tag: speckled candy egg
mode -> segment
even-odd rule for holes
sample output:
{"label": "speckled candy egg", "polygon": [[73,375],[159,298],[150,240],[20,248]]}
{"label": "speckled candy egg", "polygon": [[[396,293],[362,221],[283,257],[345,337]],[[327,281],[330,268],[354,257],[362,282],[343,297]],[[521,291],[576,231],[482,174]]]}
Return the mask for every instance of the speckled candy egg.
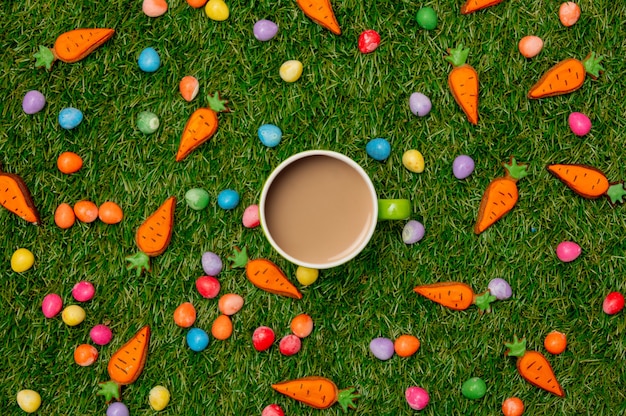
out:
{"label": "speckled candy egg", "polygon": [[244,227],[249,228],[254,228],[260,225],[259,210],[259,206],[255,204],[249,206],[245,209],[243,214],[242,221]]}
{"label": "speckled candy egg", "polygon": [[152,47],[148,47],[143,49],[139,56],[138,61],[139,67],[142,71],[152,73],[159,69],[161,62],[160,57],[156,50]]}
{"label": "speckled candy egg", "polygon": [[221,258],[216,254],[212,252],[206,252],[202,254],[201,264],[202,262],[202,267],[206,275],[211,276],[217,276],[221,272],[223,265]]}
{"label": "speckled candy egg", "polygon": [[403,229],[402,236],[403,242],[406,244],[412,244],[416,243],[422,239],[425,234],[425,229],[424,225],[420,222],[415,220],[409,220],[405,225]]}
{"label": "speckled candy egg", "polygon": [[278,26],[273,22],[269,20],[265,19],[261,19],[255,23],[253,29],[253,33],[256,39],[260,41],[265,42],[270,40],[275,37],[278,31]]}
{"label": "speckled candy egg", "polygon": [[62,319],[66,325],[71,326],[75,326],[79,324],[85,320],[86,314],[84,309],[77,305],[68,305],[62,312]]}
{"label": "speckled candy egg", "polygon": [[186,342],[190,349],[196,352],[200,352],[204,350],[208,346],[209,342],[209,335],[203,330],[199,328],[191,328],[188,332],[186,336]]}
{"label": "speckled candy egg", "polygon": [[579,19],[581,14],[581,9],[576,3],[572,2],[565,2],[560,5],[559,12],[559,18],[562,24],[567,27],[573,26]]}
{"label": "speckled candy egg", "polygon": [[227,189],[222,191],[218,194],[217,201],[219,207],[226,210],[230,210],[235,208],[239,203],[240,198],[238,192],[231,189]]}
{"label": "speckled candy egg", "polygon": [[409,100],[409,106],[412,113],[417,116],[422,117],[428,115],[432,108],[432,103],[429,97],[419,92],[415,92],[410,95]]}
{"label": "speckled candy egg", "polygon": [[569,262],[573,261],[579,257],[581,253],[581,247],[577,243],[569,241],[565,241],[560,243],[559,243],[556,249],[556,254],[559,259],[564,262]]}
{"label": "speckled candy egg", "polygon": [[158,116],[154,113],[149,111],[143,111],[138,114],[137,119],[137,126],[140,131],[145,134],[150,134],[154,133],[158,129],[160,124]]}
{"label": "speckled candy egg", "polygon": [[268,147],[272,148],[276,146],[281,142],[282,136],[282,132],[280,128],[275,125],[271,124],[264,124],[259,127],[257,131],[258,136],[262,144]]}
{"label": "speckled candy egg", "polygon": [[26,114],[34,114],[42,110],[46,104],[46,100],[43,94],[36,90],[32,90],[27,92],[23,98],[22,102],[22,106],[23,110]]}
{"label": "speckled candy egg", "polygon": [[218,302],[218,308],[222,314],[229,316],[233,315],[239,311],[240,311],[244,304],[244,299],[240,295],[232,293],[228,293],[221,296]]}
{"label": "speckled candy egg", "polygon": [[190,102],[198,95],[199,89],[199,83],[198,79],[193,76],[188,75],[188,76],[183,77],[179,83],[179,91],[181,95],[186,101]]}
{"label": "speckled candy egg", "polygon": [[387,360],[391,358],[394,354],[395,350],[393,340],[383,337],[379,337],[372,340],[369,345],[370,350],[375,357],[381,360]]}
{"label": "speckled candy egg", "polygon": [[161,16],[167,12],[168,6],[166,0],[143,0],[142,6],[142,10],[147,16],[152,17],[157,17]]}
{"label": "speckled candy egg", "polygon": [[376,50],[380,44],[381,40],[380,36],[375,30],[366,30],[361,33],[358,39],[358,48],[361,53],[365,54],[370,53]]}
{"label": "speckled candy egg", "polygon": [[91,339],[95,344],[103,346],[108,344],[111,340],[113,335],[111,329],[106,325],[102,324],[98,324],[93,327],[90,331],[89,335]]}
{"label": "speckled candy egg", "polygon": [[528,58],[532,58],[536,56],[540,53],[543,48],[544,43],[542,39],[537,36],[534,36],[526,36],[521,39],[518,44],[518,48],[520,52],[524,57]]}
{"label": "speckled candy egg", "polygon": [[417,173],[423,173],[425,166],[425,162],[422,153],[414,149],[412,149],[405,152],[402,157],[402,162],[405,168],[412,172]]}
{"label": "speckled candy egg", "polygon": [[462,393],[466,398],[474,400],[482,398],[486,393],[487,387],[485,381],[478,377],[472,377],[464,382],[461,389]]}
{"label": "speckled candy egg", "polygon": [[106,412],[106,416],[130,416],[129,410],[128,408],[124,403],[120,402],[112,402],[108,407]]}
{"label": "speckled candy egg", "polygon": [[191,209],[196,210],[203,210],[208,206],[209,202],[209,195],[207,191],[203,189],[199,188],[192,188],[185,193],[185,200],[187,204]]}
{"label": "speckled candy egg", "polygon": [[303,70],[303,65],[300,61],[296,60],[288,60],[282,64],[279,70],[279,75],[284,81],[289,83],[297,81],[301,77]]}
{"label": "speckled candy egg", "polygon": [[383,161],[387,159],[390,155],[391,151],[391,145],[386,139],[382,138],[376,138],[369,141],[366,146],[366,151],[368,155],[374,159],[379,161]]}
{"label": "speckled candy egg", "polygon": [[164,409],[169,403],[170,399],[170,393],[168,389],[163,386],[157,385],[150,390],[149,395],[149,402],[152,409],[156,411],[160,411]]}
{"label": "speckled candy egg", "polygon": [[42,305],[42,312],[46,318],[52,318],[56,316],[61,311],[63,307],[63,303],[62,299],[58,294],[54,293],[50,293],[43,298]]}
{"label": "speckled candy egg", "polygon": [[582,113],[578,112],[572,112],[568,117],[568,123],[571,130],[574,134],[581,137],[584,136],[590,132],[592,125],[591,121],[588,116]]}
{"label": "speckled candy egg", "polygon": [[24,389],[17,393],[16,400],[19,406],[24,412],[28,413],[32,413],[36,412],[39,408],[41,404],[41,397],[39,393],[33,390],[28,389]]}
{"label": "speckled candy egg", "polygon": [[489,282],[488,287],[489,292],[499,300],[504,300],[509,299],[512,295],[512,290],[508,282],[501,278],[494,278]]}
{"label": "speckled candy egg", "polygon": [[423,7],[417,12],[416,16],[416,20],[419,26],[424,29],[428,30],[432,30],[437,27],[438,19],[437,15],[435,11],[432,7]]}
{"label": "speckled candy egg", "polygon": [[420,387],[414,386],[410,386],[405,391],[405,397],[407,402],[412,409],[417,410],[421,410],[425,408],[429,402],[429,396],[428,392],[424,389]]}
{"label": "speckled candy egg", "polygon": [[79,110],[75,108],[71,107],[67,107],[62,109],[59,114],[58,118],[59,124],[62,128],[70,130],[78,126],[82,122],[83,118],[83,113]]}
{"label": "speckled candy egg", "polygon": [[77,301],[82,302],[86,302],[90,300],[94,297],[95,293],[95,289],[94,285],[90,282],[86,281],[82,281],[75,284],[72,290],[72,295]]}
{"label": "speckled candy egg", "polygon": [[466,155],[460,155],[454,159],[452,168],[454,176],[458,179],[464,179],[471,175],[474,169],[475,165],[474,161],[470,156]]}

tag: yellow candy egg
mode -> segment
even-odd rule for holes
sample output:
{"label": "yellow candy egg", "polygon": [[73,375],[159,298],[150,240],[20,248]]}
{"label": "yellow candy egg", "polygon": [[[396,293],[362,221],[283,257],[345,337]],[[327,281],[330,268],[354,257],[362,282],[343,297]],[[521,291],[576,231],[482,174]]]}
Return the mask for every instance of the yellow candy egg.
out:
{"label": "yellow candy egg", "polygon": [[86,316],[85,310],[81,307],[77,305],[68,305],[62,312],[62,319],[65,324],[69,326],[75,326],[83,322]]}
{"label": "yellow candy egg", "polygon": [[37,411],[41,404],[41,396],[35,391],[29,389],[25,389],[18,392],[16,399],[19,406],[23,411],[29,413],[33,413]]}
{"label": "yellow candy egg", "polygon": [[303,71],[303,66],[301,62],[297,60],[288,60],[281,65],[279,72],[280,76],[284,81],[289,82],[294,82],[298,80],[301,76]]}
{"label": "yellow candy egg", "polygon": [[403,154],[402,161],[403,165],[410,171],[415,173],[419,173],[423,172],[425,167],[425,163],[423,155],[418,151],[413,149],[407,151]]}
{"label": "yellow candy egg", "polygon": [[296,278],[300,284],[307,286],[315,282],[319,275],[319,270],[302,266],[299,266],[296,271]]}
{"label": "yellow candy egg", "polygon": [[11,268],[16,272],[23,272],[29,269],[33,266],[34,262],[34,254],[27,249],[23,248],[18,248],[13,254],[11,258]]}
{"label": "yellow candy egg", "polygon": [[223,0],[209,0],[205,6],[205,12],[207,16],[211,19],[215,21],[223,21],[229,18],[229,8]]}
{"label": "yellow candy egg", "polygon": [[164,409],[169,403],[170,399],[170,392],[166,387],[158,385],[152,388],[149,393],[149,402],[152,409],[156,411],[160,411]]}

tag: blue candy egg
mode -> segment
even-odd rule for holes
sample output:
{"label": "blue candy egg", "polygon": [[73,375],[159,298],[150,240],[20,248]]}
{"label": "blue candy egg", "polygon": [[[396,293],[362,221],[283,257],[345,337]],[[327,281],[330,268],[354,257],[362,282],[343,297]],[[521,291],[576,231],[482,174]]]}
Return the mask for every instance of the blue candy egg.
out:
{"label": "blue candy egg", "polygon": [[219,206],[223,209],[227,210],[234,209],[238,205],[239,201],[239,195],[237,191],[231,189],[227,189],[222,191],[218,194],[217,201]]}
{"label": "blue candy egg", "polygon": [[282,132],[280,128],[275,125],[271,124],[264,124],[257,129],[258,136],[261,142],[266,146],[271,148],[277,146],[280,142],[282,138]]}
{"label": "blue candy egg", "polygon": [[209,342],[209,337],[207,333],[203,330],[199,328],[194,327],[189,330],[186,336],[187,345],[188,345],[190,349],[196,352],[200,352],[204,350],[208,346]]}
{"label": "blue candy egg", "polygon": [[75,108],[71,107],[67,107],[62,109],[59,113],[58,119],[61,127],[65,129],[72,129],[76,127],[81,123],[83,119],[83,115],[81,111]]}
{"label": "blue candy egg", "polygon": [[147,47],[140,54],[138,60],[138,64],[141,70],[145,72],[155,72],[159,68],[161,63],[159,55],[155,49],[151,47]]}
{"label": "blue candy egg", "polygon": [[370,141],[366,146],[366,151],[368,155],[374,159],[379,161],[383,161],[387,159],[391,152],[391,148],[390,143],[385,139],[381,138],[377,138]]}

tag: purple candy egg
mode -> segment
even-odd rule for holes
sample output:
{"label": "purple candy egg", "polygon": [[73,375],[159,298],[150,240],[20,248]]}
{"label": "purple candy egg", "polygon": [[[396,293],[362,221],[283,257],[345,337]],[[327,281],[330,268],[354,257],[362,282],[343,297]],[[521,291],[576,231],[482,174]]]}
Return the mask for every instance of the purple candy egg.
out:
{"label": "purple candy egg", "polygon": [[44,95],[40,92],[36,90],[31,90],[26,93],[23,99],[22,104],[23,111],[27,114],[34,114],[42,110],[45,105],[46,101]]}
{"label": "purple candy egg", "polygon": [[453,172],[454,176],[458,179],[464,179],[471,175],[474,169],[475,165],[474,161],[470,156],[466,155],[460,155],[454,159],[452,169],[453,167]]}
{"label": "purple candy egg", "polygon": [[203,269],[206,275],[211,276],[217,276],[221,271],[223,266],[222,261],[218,255],[212,252],[205,252],[202,256],[201,260]]}
{"label": "purple candy egg", "polygon": [[410,407],[415,410],[422,410],[428,405],[429,401],[429,396],[428,392],[424,389],[416,386],[406,388],[405,394],[406,400]]}
{"label": "purple candy egg", "polygon": [[46,318],[52,318],[58,314],[62,309],[63,305],[63,301],[59,295],[54,293],[50,293],[43,298],[42,305],[42,312]]}
{"label": "purple candy egg", "polygon": [[253,29],[253,33],[256,39],[263,42],[268,41],[275,37],[278,31],[278,26],[273,22],[269,20],[264,19],[257,21],[254,25]]}
{"label": "purple candy egg", "polygon": [[403,229],[402,236],[403,242],[406,244],[413,244],[419,241],[424,237],[425,233],[425,229],[423,224],[418,221],[414,220],[409,220],[405,225]]}
{"label": "purple candy egg", "polygon": [[106,412],[106,416],[128,416],[130,415],[129,410],[126,405],[121,402],[112,402],[108,407]]}
{"label": "purple candy egg", "polygon": [[587,134],[591,129],[592,125],[590,120],[585,114],[578,112],[574,112],[569,115],[568,119],[568,123],[571,130],[574,134],[581,137]]}
{"label": "purple candy egg", "polygon": [[425,95],[421,93],[417,92],[410,95],[409,100],[409,106],[411,111],[416,115],[422,117],[426,116],[430,112],[432,108],[432,104],[430,99]]}
{"label": "purple candy egg", "polygon": [[581,247],[577,243],[569,241],[566,241],[559,243],[556,249],[556,254],[559,259],[564,262],[570,262],[578,258],[581,253]]}
{"label": "purple candy egg", "polygon": [[506,300],[512,296],[512,290],[508,282],[501,278],[494,278],[489,282],[488,286],[489,292],[499,300]]}
{"label": "purple candy egg", "polygon": [[377,359],[383,360],[387,360],[391,358],[394,354],[394,343],[390,339],[383,337],[379,337],[372,340],[369,345],[370,350]]}

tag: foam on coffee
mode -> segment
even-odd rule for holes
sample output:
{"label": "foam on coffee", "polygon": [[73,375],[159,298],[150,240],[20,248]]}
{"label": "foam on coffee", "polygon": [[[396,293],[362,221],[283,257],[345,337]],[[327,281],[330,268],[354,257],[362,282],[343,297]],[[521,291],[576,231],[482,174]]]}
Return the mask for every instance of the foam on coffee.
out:
{"label": "foam on coffee", "polygon": [[284,252],[295,259],[308,263],[317,264],[335,261],[344,257],[358,248],[368,236],[375,212],[372,190],[364,178],[350,165],[339,159],[324,155],[310,155],[294,162],[279,173],[274,179],[266,195],[265,208],[265,222],[264,226],[275,242]]}

